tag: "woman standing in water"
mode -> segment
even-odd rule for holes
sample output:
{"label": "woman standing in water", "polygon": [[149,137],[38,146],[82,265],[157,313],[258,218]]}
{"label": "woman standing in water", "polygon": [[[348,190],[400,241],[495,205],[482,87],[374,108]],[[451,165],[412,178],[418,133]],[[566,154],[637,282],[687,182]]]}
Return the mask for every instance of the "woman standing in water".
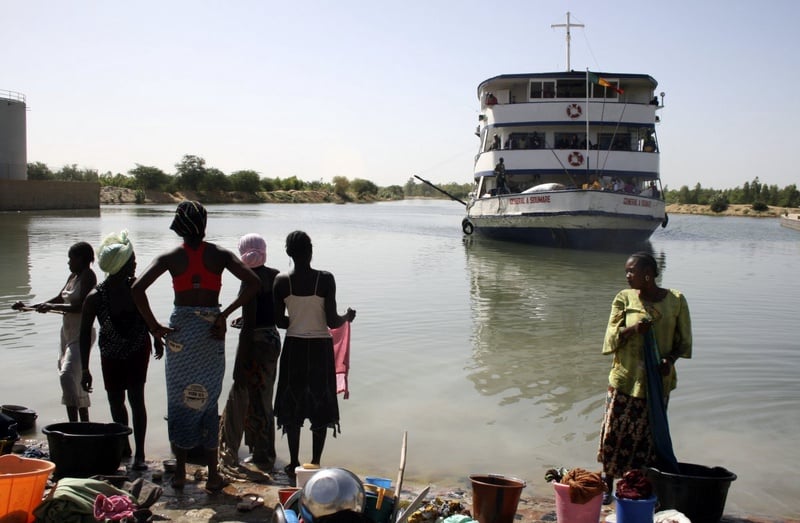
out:
{"label": "woman standing in water", "polygon": [[[157,257],[132,286],[133,299],[154,337],[166,338],[168,351],[165,364],[168,401],[168,432],[176,458],[176,471],[171,485],[178,490],[185,485],[187,451],[199,446],[204,449],[208,470],[206,490],[213,492],[221,490],[225,483],[218,470],[219,413],[218,406],[225,366],[224,345],[227,317],[244,303],[250,302],[258,291],[260,279],[231,252],[204,240],[207,218],[207,210],[197,201],[183,201],[178,206],[170,228],[183,238],[183,244]],[[153,313],[146,295],[147,288],[167,271],[173,276],[174,308],[168,328],[157,321]],[[222,274],[226,269],[243,282],[242,289],[234,301],[222,310],[219,302]]]}
{"label": "woman standing in water", "polygon": [[653,375],[659,375],[664,409],[670,392],[677,386],[675,363],[678,358],[692,358],[691,322],[686,297],[678,290],[661,288],[655,281],[659,275],[657,262],[649,253],[638,252],[629,257],[625,265],[625,273],[630,289],[621,290],[613,300],[602,353],[613,355],[604,415],[601,429],[598,461],[602,463],[608,489],[604,502],[609,503],[615,477],[620,477],[629,470],[654,465],[657,459],[657,449],[649,416],[648,393],[647,350],[658,351],[650,361],[659,366]]}
{"label": "woman standing in water", "polygon": [[[96,317],[100,325],[98,346],[100,350],[102,374],[113,421],[128,427],[129,417],[125,404],[126,390],[131,413],[135,447],[132,468],[139,471],[148,469],[145,459],[145,440],[147,421],[144,391],[151,349],[151,336],[142,317],[133,301],[130,287],[135,278],[136,261],[133,246],[126,231],[110,234],[104,239],[98,251],[98,265],[107,275],[106,279],[92,290],[86,298],[83,308],[80,336],[80,341],[83,376],[81,381],[84,391],[91,392],[93,378],[89,370],[91,343],[90,334]],[[154,355],[157,360],[163,356],[164,347],[161,338],[154,338]],[[122,456],[131,456],[131,450],[126,437],[126,446]]]}
{"label": "woman standing in water", "polygon": [[275,425],[272,402],[278,361],[281,349],[281,340],[275,324],[274,306],[272,293],[274,280],[279,270],[265,266],[267,255],[267,245],[263,237],[255,232],[240,237],[238,248],[242,261],[257,274],[261,284],[256,298],[242,305],[242,317],[234,322],[236,326],[241,328],[233,375],[233,382],[222,417],[221,426],[220,459],[225,467],[234,468],[239,465],[238,456],[242,435],[252,454],[251,461],[266,472],[272,471],[276,457],[275,444]]}
{"label": "woman standing in water", "polygon": [[295,468],[300,465],[299,456],[300,432],[305,419],[309,419],[312,436],[312,464],[320,465],[328,428],[338,431],[339,421],[336,375],[333,343],[329,328],[337,328],[345,322],[352,322],[357,312],[349,307],[345,315],[340,316],[337,311],[335,278],[330,272],[313,269],[310,264],[312,257],[312,244],[309,236],[303,231],[293,231],[286,238],[286,253],[293,259],[293,268],[288,274],[282,273],[276,277],[274,285],[275,315],[277,327],[286,329],[283,351],[280,358],[278,384],[275,403],[275,418],[287,437],[291,462],[283,470],[293,479]]}
{"label": "woman standing in water", "polygon": [[[18,309],[34,309],[41,313],[53,311],[63,313],[58,364],[59,375],[62,392],[62,402],[66,407],[69,422],[89,422],[90,395],[81,386],[82,373],[80,343],[81,312],[85,298],[94,287],[97,281],[96,276],[90,267],[94,259],[94,251],[90,244],[82,241],[72,245],[68,252],[68,266],[71,273],[66,283],[58,295],[44,302],[29,307],[22,302],[16,302],[11,308]],[[95,332],[92,328],[89,341],[94,344]]]}

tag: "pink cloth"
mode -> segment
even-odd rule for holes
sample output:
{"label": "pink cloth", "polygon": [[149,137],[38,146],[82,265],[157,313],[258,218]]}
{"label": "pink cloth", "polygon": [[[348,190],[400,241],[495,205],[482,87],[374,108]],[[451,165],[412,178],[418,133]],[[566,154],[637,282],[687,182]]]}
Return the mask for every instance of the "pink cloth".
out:
{"label": "pink cloth", "polygon": [[337,385],[337,394],[343,393],[343,399],[349,399],[348,379],[350,352],[350,341],[351,335],[350,322],[345,321],[341,326],[335,329],[329,329],[333,339],[335,365]]}
{"label": "pink cloth", "polygon": [[135,506],[131,500],[127,497],[122,495],[114,495],[107,497],[102,494],[98,494],[95,500],[94,507],[94,516],[97,521],[104,521],[108,520],[117,521],[133,516]]}

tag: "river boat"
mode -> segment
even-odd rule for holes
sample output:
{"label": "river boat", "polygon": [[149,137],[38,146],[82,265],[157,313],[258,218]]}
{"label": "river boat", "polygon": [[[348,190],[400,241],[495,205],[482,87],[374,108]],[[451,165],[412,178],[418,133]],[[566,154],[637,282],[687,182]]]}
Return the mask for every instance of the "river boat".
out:
{"label": "river boat", "polygon": [[499,239],[578,249],[616,249],[646,243],[657,227],[668,225],[660,176],[660,150],[656,130],[665,93],[656,94],[657,81],[647,74],[582,71],[569,70],[570,28],[581,25],[571,23],[567,12],[567,70],[562,72],[504,74],[484,80],[477,88],[480,110],[476,131],[480,144],[474,162],[474,187],[466,204],[466,216],[462,222],[463,231]]}
{"label": "river boat", "polygon": [[784,227],[800,231],[800,214],[786,214],[780,217],[780,225]]}

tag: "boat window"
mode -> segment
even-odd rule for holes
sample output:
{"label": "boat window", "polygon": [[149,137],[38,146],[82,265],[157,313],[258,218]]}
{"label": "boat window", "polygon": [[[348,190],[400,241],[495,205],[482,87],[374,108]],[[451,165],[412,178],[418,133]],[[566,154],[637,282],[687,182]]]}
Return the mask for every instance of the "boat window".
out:
{"label": "boat window", "polygon": [[530,99],[555,98],[555,81],[530,81]]}
{"label": "boat window", "polygon": [[557,98],[586,98],[586,84],[585,80],[581,79],[579,80],[559,80],[557,86]]}
{"label": "boat window", "polygon": [[536,149],[545,148],[546,146],[544,133],[539,133],[535,131],[533,132],[511,132],[503,145],[503,149]]}
{"label": "boat window", "polygon": [[617,99],[618,95],[615,89],[618,85],[618,81],[613,81],[607,80],[612,87],[606,87],[596,84],[591,85],[592,94],[592,98],[607,99]]}
{"label": "boat window", "polygon": [[555,149],[586,149],[585,133],[565,132],[554,132],[555,144]]}
{"label": "boat window", "polygon": [[631,151],[631,135],[627,133],[598,133],[598,144],[600,150],[608,150]]}

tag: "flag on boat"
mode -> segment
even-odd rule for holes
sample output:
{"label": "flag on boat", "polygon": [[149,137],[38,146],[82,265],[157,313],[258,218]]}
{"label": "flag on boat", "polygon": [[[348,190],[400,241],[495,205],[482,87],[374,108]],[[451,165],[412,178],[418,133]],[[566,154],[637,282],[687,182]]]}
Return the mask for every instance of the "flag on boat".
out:
{"label": "flag on boat", "polygon": [[612,88],[614,90],[619,94],[623,94],[624,90],[617,87],[613,85],[607,80],[593,73],[588,72],[588,77],[591,82],[608,88]]}

